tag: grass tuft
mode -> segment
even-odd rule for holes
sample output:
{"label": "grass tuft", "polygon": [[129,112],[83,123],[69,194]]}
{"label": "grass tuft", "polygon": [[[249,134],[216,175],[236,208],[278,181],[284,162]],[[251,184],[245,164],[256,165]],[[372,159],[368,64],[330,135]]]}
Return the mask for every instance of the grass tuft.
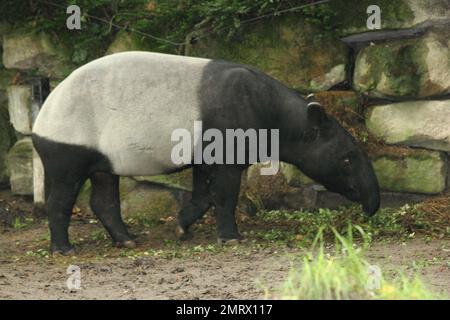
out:
{"label": "grass tuft", "polygon": [[[268,293],[268,298],[304,300],[342,300],[365,299],[387,299],[391,300],[418,299],[440,299],[444,297],[428,290],[417,276],[410,278],[402,274],[394,280],[389,280],[384,277],[379,267],[370,265],[364,258],[364,253],[367,246],[366,240],[361,246],[354,245],[352,228],[349,224],[346,236],[342,236],[332,227],[332,231],[335,236],[336,242],[333,254],[325,252],[323,227],[314,241],[311,252],[302,258],[299,267],[293,266],[287,278],[280,289],[273,293]],[[368,237],[360,227],[354,226],[362,240]]]}

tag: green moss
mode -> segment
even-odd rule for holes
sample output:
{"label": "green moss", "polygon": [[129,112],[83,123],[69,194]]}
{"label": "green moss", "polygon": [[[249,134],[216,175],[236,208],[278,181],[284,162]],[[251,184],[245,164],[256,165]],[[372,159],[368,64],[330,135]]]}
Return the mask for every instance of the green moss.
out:
{"label": "green moss", "polygon": [[361,51],[356,61],[355,84],[357,89],[362,92],[375,92],[376,96],[380,94],[390,96],[407,97],[420,96],[423,83],[427,80],[427,65],[425,59],[429,50],[424,43],[415,40],[407,40],[393,41],[388,44],[371,46],[367,47]]}
{"label": "green moss", "polygon": [[32,144],[30,139],[29,138],[25,138],[24,140],[18,141],[10,151],[9,157],[13,157],[15,160],[20,159],[26,160],[31,158],[32,150]]}
{"label": "green moss", "polygon": [[179,204],[174,196],[170,191],[154,189],[146,186],[140,186],[127,195],[122,202],[123,214],[128,217],[134,217],[142,215],[158,219],[172,215],[176,215],[180,208]]}
{"label": "green moss", "polygon": [[293,165],[285,163],[282,163],[281,167],[282,173],[286,180],[287,184],[293,187],[301,187],[307,185],[314,184],[315,182],[304,174],[298,169]]}
{"label": "green moss", "polygon": [[0,68],[0,90],[6,90],[8,86],[9,86],[12,84],[12,80],[17,71],[13,70],[9,70]]}
{"label": "green moss", "polygon": [[375,171],[382,189],[399,192],[410,192],[430,194],[434,194],[442,192],[445,189],[446,169],[445,163],[440,153],[436,152],[427,152],[427,154],[419,154],[402,158],[397,156],[393,157],[387,156],[378,157],[373,163]]}
{"label": "green moss", "polygon": [[325,39],[316,35],[321,32],[317,27],[306,23],[299,15],[277,17],[269,23],[265,21],[249,25],[243,29],[239,36],[235,36],[231,41],[227,42],[220,38],[213,37],[201,40],[196,44],[187,47],[187,55],[199,56],[208,58],[223,59],[254,66],[295,89],[306,92],[313,90],[324,90],[345,79],[328,79],[327,75],[335,66],[343,66],[345,71],[348,58],[348,50],[344,44],[335,39]]}

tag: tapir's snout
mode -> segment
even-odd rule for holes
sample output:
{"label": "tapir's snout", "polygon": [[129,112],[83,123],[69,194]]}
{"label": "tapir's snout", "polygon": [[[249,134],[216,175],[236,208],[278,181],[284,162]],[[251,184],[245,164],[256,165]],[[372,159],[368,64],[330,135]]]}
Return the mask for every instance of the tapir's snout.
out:
{"label": "tapir's snout", "polygon": [[379,192],[374,193],[376,194],[371,195],[369,200],[362,203],[363,211],[369,216],[373,216],[378,210],[380,206],[380,199]]}
{"label": "tapir's snout", "polygon": [[377,212],[380,207],[380,192],[379,187],[378,180],[375,173],[370,161],[366,160],[366,170],[363,170],[363,177],[360,176],[360,202],[362,205],[363,211],[369,216],[373,216]]}

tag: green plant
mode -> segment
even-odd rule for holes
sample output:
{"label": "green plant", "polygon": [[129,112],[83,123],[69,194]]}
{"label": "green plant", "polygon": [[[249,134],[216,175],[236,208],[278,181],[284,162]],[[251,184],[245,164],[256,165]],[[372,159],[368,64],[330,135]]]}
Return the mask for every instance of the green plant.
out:
{"label": "green plant", "polygon": [[[314,242],[312,251],[302,258],[300,267],[291,269],[288,277],[279,291],[275,293],[268,293],[269,296],[284,299],[327,300],[334,299],[338,300],[359,299],[434,299],[443,297],[428,291],[418,277],[409,278],[403,275],[399,275],[399,280],[390,280],[385,278],[380,274],[371,274],[370,265],[364,258],[364,250],[368,243],[363,241],[363,245],[359,247],[354,244],[352,227],[349,225],[346,238],[339,234],[336,230],[332,229],[336,239],[335,250],[334,254],[327,253],[324,248],[323,235],[323,228],[319,233]],[[359,227],[355,226],[361,237],[366,238],[363,230]],[[370,287],[371,283],[376,284]]]}
{"label": "green plant", "polygon": [[41,258],[49,258],[49,254],[47,250],[43,249],[39,249],[35,251],[31,251],[31,250],[26,252],[26,256],[30,257]]}
{"label": "green plant", "polygon": [[91,232],[91,239],[95,241],[107,240],[108,238],[108,236],[104,230],[100,229],[99,230],[95,230]]}
{"label": "green plant", "polygon": [[[374,216],[370,218],[364,215],[359,207],[354,205],[350,206],[345,206],[335,210],[326,209],[291,211],[280,210],[270,211],[259,211],[256,216],[265,223],[276,224],[289,223],[289,228],[288,233],[297,235],[304,240],[311,242],[316,236],[318,231],[322,228],[324,228],[323,234],[326,239],[334,239],[334,234],[330,228],[332,227],[342,234],[346,234],[348,223],[350,223],[361,226],[364,230],[369,240],[385,237],[397,239],[407,239],[415,237],[418,234],[429,236],[441,237],[447,235],[449,226],[447,222],[439,220],[427,213],[421,210],[418,205],[409,205],[407,204],[400,208],[383,208]],[[274,230],[280,230],[278,226],[274,226]],[[280,238],[288,239],[288,235],[285,236]]]}
{"label": "green plant", "polygon": [[13,225],[12,225],[14,229],[23,229],[30,226],[32,223],[33,225],[34,219],[31,217],[20,218],[22,217],[16,217],[13,222]]}
{"label": "green plant", "polygon": [[[187,35],[199,27],[207,27],[211,33],[222,36],[226,39],[230,39],[242,29],[243,22],[250,22],[254,19],[263,16],[271,17],[283,10],[290,9],[315,2],[318,0],[207,0],[202,1],[192,0],[99,0],[95,1],[87,0],[62,0],[40,1],[36,0],[31,2],[19,1],[1,1],[0,6],[0,20],[12,23],[14,28],[25,26],[34,32],[47,32],[69,47],[72,53],[71,60],[76,65],[81,65],[93,59],[103,55],[107,47],[117,32],[119,27],[136,33],[149,44],[152,50],[169,53],[178,53],[185,43]],[[327,3],[296,10],[296,13],[304,16],[308,22],[321,25],[325,31],[333,30],[333,12]],[[68,30],[66,26],[66,20],[68,16],[65,9],[72,4],[77,4],[81,9],[82,29],[77,31]]]}

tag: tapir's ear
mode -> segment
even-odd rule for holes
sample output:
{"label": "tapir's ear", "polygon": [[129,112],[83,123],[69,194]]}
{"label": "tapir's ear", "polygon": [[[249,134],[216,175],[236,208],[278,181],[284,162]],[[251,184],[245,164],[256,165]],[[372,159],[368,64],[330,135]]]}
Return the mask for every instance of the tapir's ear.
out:
{"label": "tapir's ear", "polygon": [[326,123],[328,120],[328,118],[322,106],[317,102],[310,102],[308,105],[307,109],[308,121],[312,126],[319,127]]}

